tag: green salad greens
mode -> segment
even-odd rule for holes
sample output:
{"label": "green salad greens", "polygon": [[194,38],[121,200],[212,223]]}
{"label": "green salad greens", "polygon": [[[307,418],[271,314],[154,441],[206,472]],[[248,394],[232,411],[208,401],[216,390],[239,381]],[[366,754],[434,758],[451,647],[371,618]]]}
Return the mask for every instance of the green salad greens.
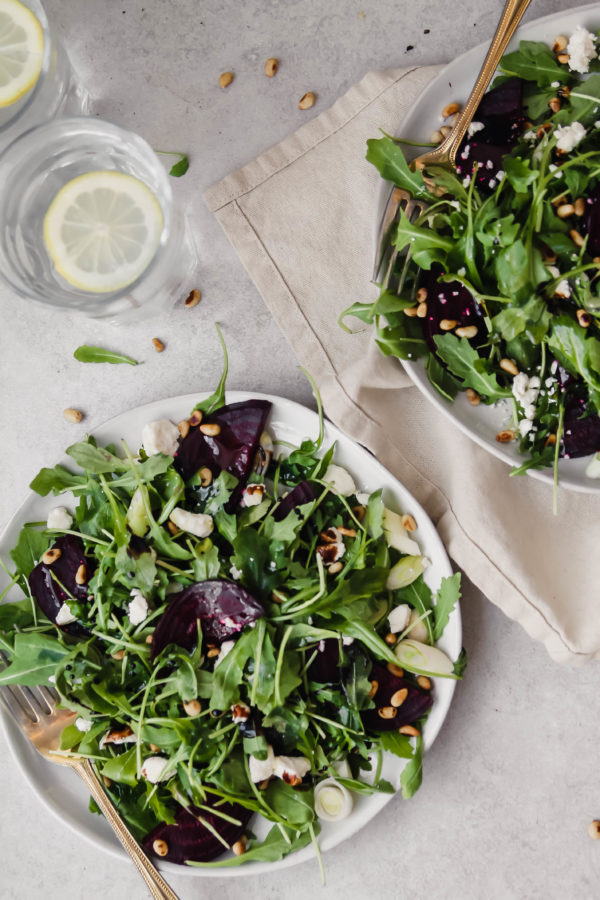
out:
{"label": "green salad greens", "polygon": [[[411,797],[421,782],[422,730],[436,694],[431,676],[462,677],[464,654],[454,663],[436,646],[459,599],[459,574],[445,579],[433,594],[422,576],[427,563],[418,545],[418,521],[385,507],[380,490],[362,495],[349,472],[335,463],[335,446],[322,448],[323,432],[293,448],[283,444],[264,426],[271,404],[262,400],[225,404],[224,377],[217,391],[177,426],[167,420],[147,424],[140,447],[99,446],[92,436],[66,450],[74,465],[42,469],[31,485],[41,496],[66,494],[63,506],[51,509],[48,521],[25,524],[5,566],[9,581],[0,610],[0,650],[8,665],[0,673],[0,685],[53,685],[63,706],[75,714],[62,735],[60,752],[92,759],[119,813],[148,852],[182,864],[230,866],[253,860],[277,860],[317,839],[321,823],[349,815],[355,795],[395,791],[381,775],[384,752],[406,761],[401,777],[402,795]],[[251,815],[261,815],[271,828],[262,840],[254,835]]]}
{"label": "green salad greens", "polygon": [[[450,403],[463,391],[471,403],[505,405],[505,424],[495,437],[501,442],[517,441],[524,462],[513,474],[532,468],[556,467],[559,457],[593,456],[586,474],[600,478],[600,120],[600,65],[597,35],[579,27],[570,37],[558,36],[553,49],[540,42],[522,41],[518,49],[504,56],[494,86],[485,96],[458,153],[456,174],[432,165],[423,172],[410,170],[399,140],[386,136],[368,142],[367,158],[383,176],[427,204],[425,212],[412,222],[403,213],[390,238],[399,252],[395,274],[374,303],[356,303],[345,312],[375,326],[375,336],[382,353],[404,360],[423,359],[432,385]],[[398,283],[408,255],[408,270],[403,284]]]}

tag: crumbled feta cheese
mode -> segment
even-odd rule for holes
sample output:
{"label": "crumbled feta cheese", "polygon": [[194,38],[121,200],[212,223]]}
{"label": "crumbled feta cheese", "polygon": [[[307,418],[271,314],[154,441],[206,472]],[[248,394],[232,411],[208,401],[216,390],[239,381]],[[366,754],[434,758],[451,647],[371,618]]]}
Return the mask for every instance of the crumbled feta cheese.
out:
{"label": "crumbled feta cheese", "polygon": [[128,605],[128,616],[132,625],[136,626],[142,623],[146,618],[148,614],[148,602],[139,589],[135,588],[130,593],[132,599]]}
{"label": "crumbled feta cheese", "polygon": [[71,623],[76,621],[76,616],[71,612],[70,608],[66,602],[61,606],[55,619],[55,624],[59,626],[63,626]]}
{"label": "crumbled feta cheese", "polygon": [[229,570],[231,576],[233,580],[240,580],[242,576],[243,572],[242,570],[238,568],[235,564],[232,564]]}
{"label": "crumbled feta cheese", "polygon": [[90,731],[93,723],[89,720],[82,717],[77,717],[74,723],[75,727],[81,732],[85,733]]}
{"label": "crumbled feta cheese", "polygon": [[523,139],[529,141],[533,141],[537,139],[537,135],[536,131],[531,130],[527,130],[523,135]]}
{"label": "crumbled feta cheese", "polygon": [[54,675],[50,675],[48,678],[48,682],[51,684],[55,684],[56,682],[56,676]]}
{"label": "crumbled feta cheese", "polygon": [[272,746],[268,744],[267,749],[267,759],[261,760],[250,754],[248,759],[250,778],[253,783],[257,783],[265,780],[269,778],[273,775],[275,758]]}
{"label": "crumbled feta cheese", "polygon": [[465,267],[461,267],[457,272],[457,275],[461,277],[464,277],[466,274],[466,269]]}
{"label": "crumbled feta cheese", "polygon": [[235,641],[224,641],[220,647],[219,654],[216,658],[215,663],[215,668],[217,667],[234,647],[235,645]]}
{"label": "crumbled feta cheese", "polygon": [[525,372],[520,372],[514,377],[512,385],[512,393],[516,400],[522,408],[524,413],[525,419],[533,420],[535,413],[535,405],[539,396],[540,382],[539,377],[535,376],[529,377]]}
{"label": "crumbled feta cheese", "polygon": [[558,81],[555,81],[551,83],[551,87],[555,88],[559,88],[561,85],[562,84]]}
{"label": "crumbled feta cheese", "polygon": [[351,496],[356,493],[356,486],[354,480],[348,471],[342,467],[334,464],[330,464],[327,469],[323,477],[323,481],[331,486],[340,494],[345,497]]}
{"label": "crumbled feta cheese", "polygon": [[329,527],[324,533],[328,538],[327,542],[319,545],[317,550],[327,564],[335,562],[343,557],[346,549],[343,539],[343,537],[338,528],[334,527]]}
{"label": "crumbled feta cheese", "polygon": [[99,743],[100,750],[102,749],[108,744],[113,744],[118,745],[136,742],[137,738],[129,728],[126,727],[121,730],[117,729],[107,732],[101,739]]}
{"label": "crumbled feta cheese", "polygon": [[356,496],[358,503],[364,506],[368,505],[370,494],[363,492],[358,492]]}
{"label": "crumbled feta cheese", "polygon": [[505,171],[501,169],[497,171],[496,175],[496,179],[499,183],[500,182],[505,178]]}
{"label": "crumbled feta cheese", "polygon": [[243,507],[252,507],[260,505],[262,501],[265,489],[265,485],[256,483],[256,484],[247,485],[243,492],[241,502]]}
{"label": "crumbled feta cheese", "polygon": [[354,642],[354,638],[349,636],[343,635],[342,638],[342,645],[345,646],[351,646]]}
{"label": "crumbled feta cheese", "polygon": [[464,187],[468,187],[471,181],[471,175],[467,174],[463,179],[462,183]]}
{"label": "crumbled feta cheese", "polygon": [[407,604],[401,604],[391,610],[388,616],[389,628],[391,633],[396,634],[402,632],[406,628],[409,623],[411,614],[411,607]]}
{"label": "crumbled feta cheese", "polygon": [[488,184],[489,188],[493,190],[497,185],[497,181],[493,178],[489,180]]}
{"label": "crumbled feta cheese", "polygon": [[484,124],[479,121],[472,121],[469,125],[467,131],[469,137],[471,137],[478,132],[484,129]]}
{"label": "crumbled feta cheese", "polygon": [[450,206],[455,209],[460,211],[461,207],[460,202],[456,200],[449,200],[451,201],[447,201],[448,206]]}
{"label": "crumbled feta cheese", "polygon": [[153,784],[168,780],[172,774],[164,771],[167,766],[169,761],[167,758],[159,756],[153,756],[145,759],[141,767],[141,774],[146,780]]}
{"label": "crumbled feta cheese", "polygon": [[589,70],[589,64],[591,60],[595,59],[598,55],[595,49],[595,36],[582,26],[578,26],[571,36],[567,46],[566,51],[569,56],[569,69],[585,75]]}
{"label": "crumbled feta cheese", "polygon": [[491,170],[494,168],[494,164],[492,160],[487,160],[485,166],[486,170]]}
{"label": "crumbled feta cheese", "polygon": [[556,296],[566,299],[571,296],[571,292],[569,284],[567,279],[562,279],[556,287],[554,292]]}
{"label": "crumbled feta cheese", "polygon": [[185,510],[179,507],[175,507],[168,518],[180,529],[201,538],[206,538],[213,532],[214,525],[212,516],[202,513],[193,513]]}
{"label": "crumbled feta cheese", "polygon": [[523,438],[530,432],[533,427],[533,423],[532,420],[526,418],[520,420],[518,424],[520,434]]}
{"label": "crumbled feta cheese", "polygon": [[65,531],[71,529],[73,522],[73,518],[65,506],[59,506],[49,510],[47,521],[47,528],[49,529]]}
{"label": "crumbled feta cheese", "polygon": [[163,453],[167,455],[174,456],[178,448],[178,441],[180,434],[177,426],[167,419],[162,419],[151,422],[145,425],[142,431],[142,442],[143,448],[147,455],[151,456],[159,453]]}
{"label": "crumbled feta cheese", "polygon": [[600,120],[598,120],[594,122],[594,127],[596,128],[600,128]]}
{"label": "crumbled feta cheese", "polygon": [[574,149],[586,135],[586,130],[581,123],[574,121],[570,125],[560,126],[556,127],[554,133],[557,139],[556,148],[566,153]]}
{"label": "crumbled feta cheese", "polygon": [[561,275],[560,271],[556,266],[552,265],[547,265],[546,267],[548,272],[552,275],[552,277],[556,279]]}
{"label": "crumbled feta cheese", "polygon": [[285,781],[293,783],[303,779],[306,774],[311,770],[311,763],[307,758],[301,757],[275,756],[274,763],[273,774]]}

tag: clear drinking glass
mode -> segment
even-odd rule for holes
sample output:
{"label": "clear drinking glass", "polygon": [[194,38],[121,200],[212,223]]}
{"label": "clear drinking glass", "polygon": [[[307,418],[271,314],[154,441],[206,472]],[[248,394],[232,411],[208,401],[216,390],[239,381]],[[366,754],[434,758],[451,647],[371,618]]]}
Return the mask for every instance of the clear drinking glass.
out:
{"label": "clear drinking glass", "polygon": [[63,45],[49,24],[45,11],[39,0],[21,0],[22,4],[28,8],[38,20],[43,34],[43,56],[41,70],[36,82],[28,91],[15,102],[0,108],[0,150],[4,148],[20,134],[38,124],[53,118],[58,115],[76,115],[88,113],[89,99],[87,91],[78,83]]}
{"label": "clear drinking glass", "polygon": [[[197,256],[192,236],[183,212],[173,202],[171,186],[165,168],[149,145],[139,136],[119,126],[96,118],[76,117],[55,120],[32,129],[15,140],[0,156],[0,273],[0,277],[19,295],[45,305],[79,311],[96,318],[107,318],[119,322],[138,316],[142,308],[145,313],[157,311],[168,301],[185,295],[197,266]],[[44,219],[49,208],[61,188],[82,175],[107,171],[123,173],[141,181],[151,191],[162,212],[162,228],[157,226],[156,250],[146,267],[136,279],[125,287],[104,293],[93,292],[76,287],[59,274],[50,254],[44,234]]]}

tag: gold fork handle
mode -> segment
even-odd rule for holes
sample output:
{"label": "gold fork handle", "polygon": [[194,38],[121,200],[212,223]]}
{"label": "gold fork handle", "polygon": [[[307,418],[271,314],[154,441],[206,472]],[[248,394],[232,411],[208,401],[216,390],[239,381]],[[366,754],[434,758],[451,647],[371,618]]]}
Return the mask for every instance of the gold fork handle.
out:
{"label": "gold fork handle", "polygon": [[143,850],[136,841],[118,814],[114,806],[102,787],[89,760],[85,759],[72,766],[85,783],[98,806],[113,829],[121,843],[132,859],[147,885],[153,898],[157,900],[178,900],[177,896],[150,861]]}
{"label": "gold fork handle", "polygon": [[531,0],[507,0],[506,4],[475,84],[451,132],[442,144],[431,153],[424,154],[423,158],[427,163],[440,162],[447,162],[454,167],[456,154],[459,146],[462,141],[505,50]]}

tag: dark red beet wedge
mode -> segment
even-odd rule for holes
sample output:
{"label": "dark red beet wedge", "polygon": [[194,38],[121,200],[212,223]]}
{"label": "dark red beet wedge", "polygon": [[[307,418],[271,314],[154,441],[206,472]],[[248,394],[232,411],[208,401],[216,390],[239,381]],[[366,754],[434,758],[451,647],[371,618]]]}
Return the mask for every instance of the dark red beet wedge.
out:
{"label": "dark red beet wedge", "polygon": [[205,643],[220,644],[226,640],[236,638],[244,627],[264,615],[264,607],[238,583],[217,579],[202,582],[192,585],[177,595],[167,608],[159,620],[153,638],[151,655],[153,660],[168,644],[176,644],[188,650],[192,650],[196,644],[198,635],[197,626],[199,621]]}
{"label": "dark red beet wedge", "polygon": [[439,326],[442,319],[453,320],[459,323],[459,327],[474,325],[485,334],[480,308],[468,290],[459,282],[449,282],[445,283],[438,280],[442,270],[438,267],[432,267],[431,271],[423,271],[419,285],[427,290],[427,315],[425,319],[421,320],[423,324],[423,334],[432,352],[437,352],[433,336],[448,333]]}
{"label": "dark red beet wedge", "polygon": [[315,499],[315,493],[309,482],[303,481],[297,485],[284,497],[276,508],[273,513],[273,520],[280,521],[287,517],[290,512],[298,506],[310,502]]}
{"label": "dark red beet wedge", "polygon": [[[32,571],[29,577],[29,583],[32,594],[41,610],[51,621],[56,622],[56,618],[63,604],[69,602],[70,595],[78,601],[86,601],[88,597],[87,584],[77,584],[75,577],[82,563],[86,568],[87,581],[91,577],[94,567],[94,562],[85,556],[83,546],[79,539],[71,535],[66,535],[57,539],[51,548],[60,550],[60,557],[50,565],[40,562]],[[78,628],[75,623],[61,627],[68,632],[77,633]]]}
{"label": "dark red beet wedge", "polygon": [[187,436],[183,439],[175,456],[175,466],[186,481],[202,467],[208,467],[215,478],[221,471],[227,471],[237,477],[239,482],[228,503],[228,511],[233,511],[238,504],[252,468],[264,427],[272,405],[269,401],[255,399],[224,406],[204,417],[202,424],[214,424],[220,426],[219,434],[212,436],[206,435],[197,427],[191,429]]}
{"label": "dark red beet wedge", "polygon": [[[362,712],[361,716],[365,728],[374,732],[397,730],[401,726],[413,723],[426,713],[432,707],[433,699],[431,692],[423,690],[404,678],[394,675],[386,667],[376,664],[372,668],[370,679],[377,682],[378,688],[373,698],[377,707]],[[404,701],[397,709],[395,717],[385,718],[379,715],[378,710],[382,708],[393,708],[392,698],[399,690],[407,689],[407,695]]]}
{"label": "dark red beet wedge", "polygon": [[189,812],[183,808],[176,814],[176,824],[161,823],[145,836],[142,843],[147,853],[155,854],[154,845],[155,841],[164,841],[168,852],[160,854],[162,858],[172,863],[183,864],[187,861],[208,862],[227,851],[224,845],[196,817],[200,817],[216,830],[230,846],[240,839],[253,813],[240,805],[227,802],[208,793],[206,805],[240,821],[239,825],[228,822],[212,811],[191,806]]}
{"label": "dark red beet wedge", "polygon": [[585,205],[585,211],[581,221],[583,234],[588,236],[588,240],[586,248],[587,252],[593,257],[600,255],[600,185],[586,198]]}

